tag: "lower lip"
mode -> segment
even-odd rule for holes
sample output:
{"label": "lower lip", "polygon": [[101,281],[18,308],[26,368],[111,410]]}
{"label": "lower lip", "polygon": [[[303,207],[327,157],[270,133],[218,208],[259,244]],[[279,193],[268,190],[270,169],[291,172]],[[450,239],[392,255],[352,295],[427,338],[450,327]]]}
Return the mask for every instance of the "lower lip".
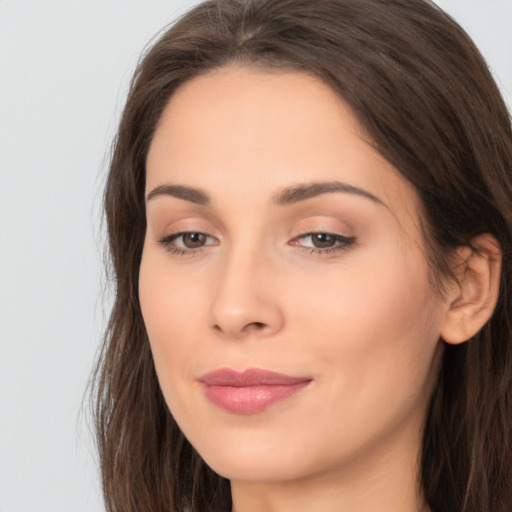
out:
{"label": "lower lip", "polygon": [[262,412],[277,403],[285,400],[295,395],[307,386],[311,381],[298,382],[300,383],[284,385],[259,385],[238,387],[228,386],[203,385],[205,394],[210,401],[219,407],[230,412],[247,415]]}

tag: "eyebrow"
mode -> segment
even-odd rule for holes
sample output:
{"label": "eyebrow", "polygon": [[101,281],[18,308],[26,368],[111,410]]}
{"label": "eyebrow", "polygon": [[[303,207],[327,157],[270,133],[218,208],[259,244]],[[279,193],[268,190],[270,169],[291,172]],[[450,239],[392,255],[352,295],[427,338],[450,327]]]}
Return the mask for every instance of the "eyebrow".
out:
{"label": "eyebrow", "polygon": [[[361,196],[387,208],[386,204],[376,196],[365,190],[339,181],[328,181],[326,182],[316,182],[304,184],[300,184],[288,187],[276,194],[273,198],[273,203],[282,206],[293,204],[305,200],[325,194],[338,192]],[[167,195],[188,201],[203,206],[208,206],[212,203],[210,197],[202,190],[186,186],[165,184],[156,187],[146,196],[146,202],[156,197]]]}
{"label": "eyebrow", "polygon": [[274,203],[280,205],[288,205],[328,193],[341,192],[361,196],[381,205],[386,206],[379,198],[367,191],[351,185],[337,181],[329,181],[327,182],[317,182],[306,184],[301,184],[289,187],[280,192],[274,196]]}
{"label": "eyebrow", "polygon": [[208,195],[204,192],[198,189],[190,187],[178,185],[171,185],[167,184],[155,187],[146,197],[146,202],[147,202],[156,197],[168,195],[176,198],[185,200],[199,205],[208,206],[211,201]]}

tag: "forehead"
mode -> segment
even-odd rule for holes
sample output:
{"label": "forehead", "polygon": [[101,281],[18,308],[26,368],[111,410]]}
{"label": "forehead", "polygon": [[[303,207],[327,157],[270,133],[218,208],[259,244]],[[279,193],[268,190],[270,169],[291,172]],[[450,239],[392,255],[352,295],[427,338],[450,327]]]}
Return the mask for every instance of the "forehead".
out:
{"label": "forehead", "polygon": [[316,77],[297,71],[272,70],[232,65],[197,77],[182,85],[174,94],[165,108],[156,130],[147,159],[147,190],[169,182],[208,189],[214,200],[216,196],[261,197],[273,197],[277,189],[298,183],[337,180],[365,189],[384,200],[401,224],[408,219],[417,225],[419,202],[413,187],[372,147],[368,136],[347,104],[329,87]]}

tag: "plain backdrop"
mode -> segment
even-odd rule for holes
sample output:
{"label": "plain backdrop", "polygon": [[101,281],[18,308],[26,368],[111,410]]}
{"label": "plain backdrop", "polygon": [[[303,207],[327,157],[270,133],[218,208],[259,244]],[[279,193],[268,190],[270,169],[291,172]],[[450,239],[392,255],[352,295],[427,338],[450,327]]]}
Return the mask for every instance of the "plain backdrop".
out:
{"label": "plain backdrop", "polygon": [[[0,512],[98,512],[103,510],[94,447],[87,424],[88,414],[83,408],[84,393],[108,310],[108,294],[102,295],[102,248],[100,200],[109,148],[134,66],[143,47],[160,29],[196,2],[153,0],[0,0]],[[439,4],[454,16],[469,32],[490,64],[510,106],[512,101],[512,0],[439,0]]]}

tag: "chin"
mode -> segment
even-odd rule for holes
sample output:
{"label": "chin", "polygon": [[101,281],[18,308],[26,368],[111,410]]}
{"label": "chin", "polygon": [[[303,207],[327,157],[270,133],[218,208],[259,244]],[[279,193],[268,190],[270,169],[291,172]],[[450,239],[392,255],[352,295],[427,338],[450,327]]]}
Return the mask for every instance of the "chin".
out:
{"label": "chin", "polygon": [[[219,475],[232,481],[242,481],[263,482],[282,481],[295,479],[301,476],[296,470],[296,466],[281,459],[277,453],[272,457],[243,458],[230,456],[226,457],[215,457],[204,459],[208,466]],[[295,467],[295,471],[290,470]]]}
{"label": "chin", "polygon": [[201,457],[210,468],[222,477],[232,480],[263,481],[286,480],[294,476],[290,472],[300,470],[298,457],[300,450],[293,449],[292,443],[287,442],[274,432],[265,432],[261,429],[225,428],[219,431],[212,427],[208,432],[201,432],[184,432],[190,442]]}

